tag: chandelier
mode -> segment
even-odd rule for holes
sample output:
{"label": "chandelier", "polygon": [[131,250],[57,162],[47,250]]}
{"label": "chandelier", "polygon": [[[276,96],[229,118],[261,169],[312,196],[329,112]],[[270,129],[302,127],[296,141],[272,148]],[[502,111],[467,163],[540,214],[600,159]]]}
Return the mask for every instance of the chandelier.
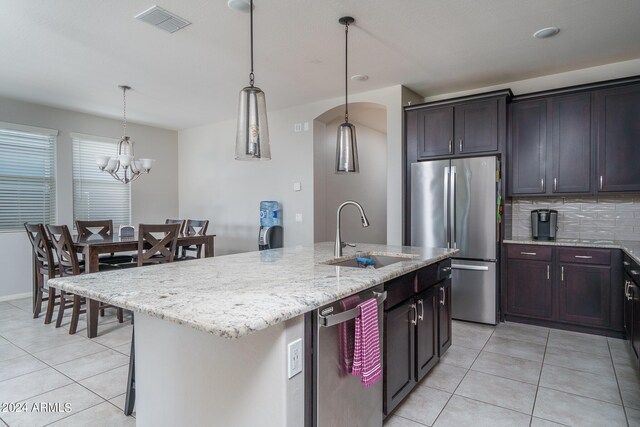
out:
{"label": "chandelier", "polygon": [[151,169],[154,160],[145,158],[135,159],[134,154],[134,142],[130,140],[129,136],[126,136],[126,127],[127,123],[126,116],[126,91],[132,88],[123,84],[118,86],[123,92],[123,136],[119,142],[117,148],[117,156],[113,158],[109,156],[101,156],[97,157],[96,162],[100,170],[108,172],[113,178],[126,184],[135,180],[143,173],[149,173]]}

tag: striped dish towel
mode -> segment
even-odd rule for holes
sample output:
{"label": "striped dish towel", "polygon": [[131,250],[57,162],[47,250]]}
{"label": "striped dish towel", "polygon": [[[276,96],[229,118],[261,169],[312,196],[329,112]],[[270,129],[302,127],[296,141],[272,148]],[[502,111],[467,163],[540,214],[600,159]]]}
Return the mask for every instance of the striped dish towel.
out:
{"label": "striped dish towel", "polygon": [[[348,375],[352,371],[354,350],[355,320],[352,320],[343,322],[338,325],[339,345],[339,360],[340,376]],[[360,297],[355,294],[340,301],[343,312],[357,307],[360,302]]]}
{"label": "striped dish towel", "polygon": [[369,387],[375,384],[382,376],[380,353],[378,321],[378,308],[376,299],[372,298],[358,305],[361,314],[355,319],[355,333],[354,356],[352,372],[353,376],[361,376],[361,382],[365,387]]}

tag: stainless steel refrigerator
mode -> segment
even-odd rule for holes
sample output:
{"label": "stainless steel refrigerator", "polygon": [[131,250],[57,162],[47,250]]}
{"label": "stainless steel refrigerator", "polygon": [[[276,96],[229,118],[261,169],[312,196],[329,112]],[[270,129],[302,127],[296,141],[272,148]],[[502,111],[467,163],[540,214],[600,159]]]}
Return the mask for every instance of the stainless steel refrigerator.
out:
{"label": "stainless steel refrigerator", "polygon": [[460,251],[452,261],[452,318],[490,324],[497,324],[497,241],[498,237],[497,210],[498,178],[499,162],[496,156],[428,161],[411,164],[411,246],[458,248]]}

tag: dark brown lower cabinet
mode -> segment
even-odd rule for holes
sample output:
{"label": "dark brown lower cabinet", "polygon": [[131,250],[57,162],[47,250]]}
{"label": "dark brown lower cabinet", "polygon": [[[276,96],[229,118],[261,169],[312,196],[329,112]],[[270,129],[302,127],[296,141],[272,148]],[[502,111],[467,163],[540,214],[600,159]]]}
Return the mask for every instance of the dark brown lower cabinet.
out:
{"label": "dark brown lower cabinet", "polygon": [[547,261],[540,261],[516,258],[507,260],[509,264],[507,274],[507,312],[520,315],[529,316],[546,319],[552,318],[552,310],[551,262]]}
{"label": "dark brown lower cabinet", "polygon": [[428,266],[418,271],[386,283],[387,298],[385,302],[384,321],[384,362],[383,373],[384,381],[383,406],[384,414],[390,414],[395,408],[412,390],[415,386],[438,362],[440,358],[451,344],[451,297],[450,260],[446,260],[434,265]]}
{"label": "dark brown lower cabinet", "polygon": [[558,316],[560,320],[576,323],[606,327],[610,326],[611,266],[560,264],[560,277],[558,299]]}
{"label": "dark brown lower cabinet", "polygon": [[451,279],[449,278],[440,284],[438,288],[439,295],[438,308],[438,323],[439,327],[438,338],[438,356],[442,357],[446,351],[452,344],[452,328],[451,295]]}
{"label": "dark brown lower cabinet", "polygon": [[624,335],[624,298],[621,251],[616,249],[601,249],[573,247],[507,244],[505,250],[507,257],[503,274],[503,299],[502,308],[505,320],[510,320],[584,332],[620,337]]}
{"label": "dark brown lower cabinet", "polygon": [[416,342],[416,355],[417,377],[418,381],[424,377],[438,362],[439,354],[438,330],[433,326],[438,324],[439,310],[439,287],[432,287],[432,288],[420,294],[416,297],[417,303]]}

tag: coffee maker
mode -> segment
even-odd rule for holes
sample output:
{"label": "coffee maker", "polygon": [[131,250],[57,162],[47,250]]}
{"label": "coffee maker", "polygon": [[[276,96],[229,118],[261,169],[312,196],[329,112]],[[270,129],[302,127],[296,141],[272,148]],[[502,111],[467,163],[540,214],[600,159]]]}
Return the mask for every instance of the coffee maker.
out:
{"label": "coffee maker", "polygon": [[558,213],[556,210],[544,209],[531,210],[531,222],[532,236],[534,240],[555,240],[558,227],[557,226],[557,217]]}

